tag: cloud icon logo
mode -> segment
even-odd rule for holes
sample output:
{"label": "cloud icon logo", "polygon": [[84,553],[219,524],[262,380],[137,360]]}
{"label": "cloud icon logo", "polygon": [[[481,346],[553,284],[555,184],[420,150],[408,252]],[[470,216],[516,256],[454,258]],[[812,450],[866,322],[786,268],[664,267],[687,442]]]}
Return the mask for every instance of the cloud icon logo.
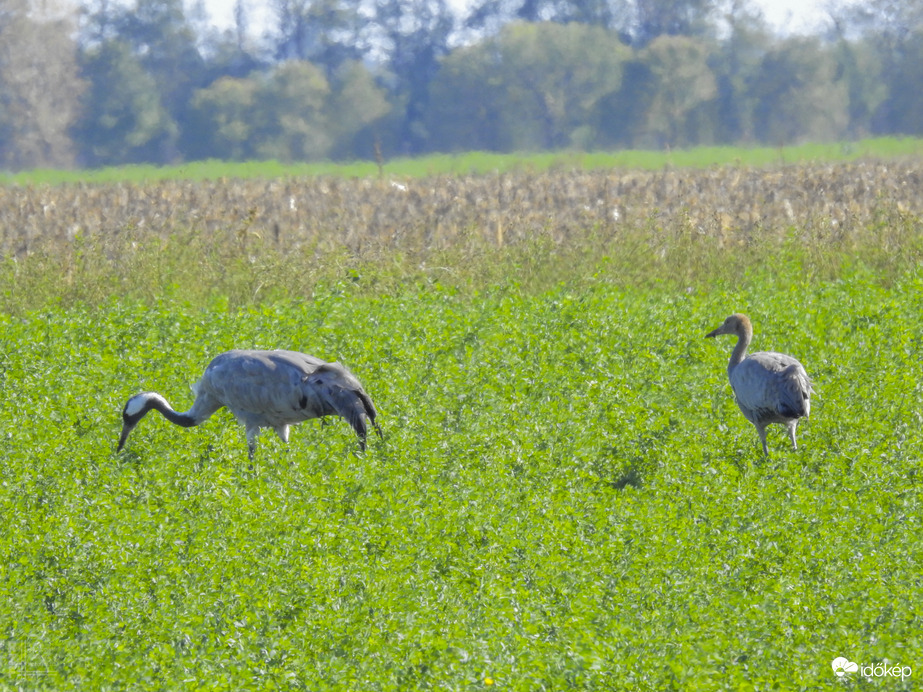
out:
{"label": "cloud icon logo", "polygon": [[854,672],[858,671],[858,665],[843,657],[837,657],[832,662],[832,667],[836,676],[840,677],[844,676],[846,672]]}

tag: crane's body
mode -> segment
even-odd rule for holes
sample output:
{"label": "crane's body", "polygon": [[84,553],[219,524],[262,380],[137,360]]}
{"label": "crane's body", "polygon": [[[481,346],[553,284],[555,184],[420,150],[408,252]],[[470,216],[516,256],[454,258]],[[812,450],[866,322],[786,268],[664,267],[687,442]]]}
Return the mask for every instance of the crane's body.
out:
{"label": "crane's body", "polygon": [[250,459],[254,456],[256,440],[261,428],[272,428],[284,442],[288,442],[289,426],[310,419],[333,415],[344,417],[358,434],[361,448],[365,448],[368,420],[381,436],[374,405],[357,378],[344,366],[301,353],[283,350],[233,350],[213,358],[194,389],[196,396],[192,407],[187,412],[176,412],[161,394],[146,392],[130,397],[123,410],[123,429],[117,447],[121,451],[130,432],[150,410],[156,410],[173,423],[186,427],[199,425],[221,408],[226,406],[246,429]]}
{"label": "crane's body", "polygon": [[710,337],[726,334],[736,335],[738,339],[727,368],[729,379],[739,407],[744,415],[757,429],[765,455],[769,455],[766,437],[766,427],[773,423],[785,425],[793,448],[797,449],[796,430],[799,419],[810,415],[811,382],[804,368],[799,361],[789,355],[773,352],[757,352],[747,356],[747,350],[752,339],[752,325],[745,315],[735,314],[728,317],[721,326],[705,336]]}

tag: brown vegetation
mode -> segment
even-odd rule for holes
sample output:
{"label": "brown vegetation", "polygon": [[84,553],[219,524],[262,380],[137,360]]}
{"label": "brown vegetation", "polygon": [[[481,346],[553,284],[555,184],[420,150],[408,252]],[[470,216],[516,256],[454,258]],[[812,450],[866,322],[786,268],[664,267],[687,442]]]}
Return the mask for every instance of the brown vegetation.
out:
{"label": "brown vegetation", "polygon": [[742,270],[792,263],[802,276],[834,277],[856,258],[885,277],[895,269],[914,267],[923,255],[918,223],[923,206],[920,170],[915,162],[868,162],[758,169],[724,167],[705,170],[516,172],[492,176],[391,180],[320,178],[0,188],[0,247],[7,260],[0,275],[4,309],[15,311],[62,301],[99,301],[115,295],[153,301],[170,295],[193,301],[223,296],[234,304],[281,297],[311,297],[317,284],[361,273],[366,286],[420,278],[475,286],[508,278],[542,284],[595,273],[606,256],[609,280],[628,286],[667,281],[685,288],[738,277]]}
{"label": "brown vegetation", "polygon": [[919,213],[923,207],[921,172],[916,162],[884,163],[862,162],[815,166],[795,166],[766,169],[718,168],[709,170],[619,171],[520,173],[475,177],[442,177],[393,181],[322,178],[278,180],[171,181],[142,185],[77,185],[0,188],[0,250],[17,256],[52,249],[79,236],[120,237],[168,236],[178,231],[194,231],[221,243],[223,234],[246,234],[267,240],[284,252],[307,244],[314,248],[345,247],[358,254],[369,248],[418,251],[441,249],[478,239],[494,244],[508,244],[542,235],[558,243],[592,229],[617,233],[620,228],[647,228],[651,233],[680,228],[718,238],[723,243],[744,243],[758,234],[797,234],[822,227],[839,237],[881,222],[882,214]]}

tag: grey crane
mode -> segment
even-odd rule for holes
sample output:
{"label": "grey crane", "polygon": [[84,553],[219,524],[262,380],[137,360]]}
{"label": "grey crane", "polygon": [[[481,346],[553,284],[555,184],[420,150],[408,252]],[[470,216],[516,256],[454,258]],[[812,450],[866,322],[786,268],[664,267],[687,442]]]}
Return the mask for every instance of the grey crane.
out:
{"label": "grey crane", "polygon": [[176,412],[163,396],[155,392],[146,392],[131,396],[122,412],[123,426],[117,449],[122,449],[130,433],[149,411],[156,410],[171,422],[184,427],[198,426],[222,407],[227,407],[245,428],[251,462],[254,455],[257,438],[261,428],[273,428],[282,441],[288,443],[289,426],[310,419],[332,415],[344,417],[358,434],[361,449],[365,449],[368,419],[381,437],[374,405],[357,378],[342,365],[297,352],[284,350],[233,350],[217,356],[210,362],[198,383],[192,387],[196,396],[192,407],[186,412]]}
{"label": "grey crane", "polygon": [[811,382],[802,364],[791,356],[774,352],[758,352],[747,355],[747,350],[751,342],[753,333],[751,322],[747,316],[737,313],[726,318],[721,326],[707,334],[707,338],[728,334],[739,337],[727,367],[729,379],[739,407],[745,417],[755,426],[760,437],[765,455],[769,455],[766,439],[766,427],[772,423],[785,424],[794,449],[797,449],[796,428],[800,417],[808,417],[810,409]]}

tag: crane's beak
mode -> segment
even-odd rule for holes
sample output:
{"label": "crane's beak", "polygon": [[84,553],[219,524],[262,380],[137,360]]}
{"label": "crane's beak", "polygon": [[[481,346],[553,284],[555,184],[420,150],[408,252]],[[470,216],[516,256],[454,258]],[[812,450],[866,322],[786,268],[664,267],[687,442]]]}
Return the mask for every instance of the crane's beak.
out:
{"label": "crane's beak", "polygon": [[117,452],[121,451],[129,435],[135,426],[134,424],[124,423],[122,431],[119,440],[117,448]]}

